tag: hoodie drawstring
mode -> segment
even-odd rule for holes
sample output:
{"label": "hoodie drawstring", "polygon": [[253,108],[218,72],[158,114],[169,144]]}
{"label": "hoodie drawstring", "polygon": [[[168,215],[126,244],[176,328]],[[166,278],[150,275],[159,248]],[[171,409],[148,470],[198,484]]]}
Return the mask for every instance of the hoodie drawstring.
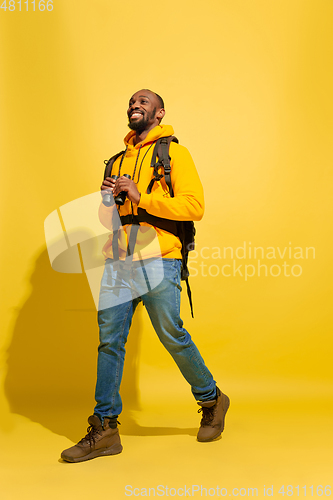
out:
{"label": "hoodie drawstring", "polygon": [[128,146],[126,146],[126,148],[121,158],[121,159],[118,172],[118,177],[120,177],[121,169],[124,158],[125,157],[127,152]]}
{"label": "hoodie drawstring", "polygon": [[[139,158],[141,149],[142,147],[142,143],[139,148],[138,153],[136,159],[135,165],[132,177],[133,182],[134,180],[135,174]],[[126,149],[121,159],[119,167],[118,175],[120,178],[121,174],[121,169],[124,158],[126,155],[126,151],[127,153],[128,146],[126,146]]]}

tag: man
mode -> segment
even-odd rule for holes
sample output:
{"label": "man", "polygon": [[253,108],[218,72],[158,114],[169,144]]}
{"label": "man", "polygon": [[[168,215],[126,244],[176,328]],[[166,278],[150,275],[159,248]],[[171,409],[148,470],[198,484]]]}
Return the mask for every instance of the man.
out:
{"label": "man", "polygon": [[[96,404],[93,415],[89,417],[88,434],[76,445],[64,451],[61,456],[66,461],[79,462],[100,456],[120,453],[122,449],[116,421],[122,409],[119,391],[125,354],[125,345],[135,307],[142,300],[147,310],[157,335],[171,355],[189,384],[203,414],[197,438],[201,442],[215,440],[224,429],[224,419],[229,406],[229,398],[220,391],[179,316],[180,303],[181,244],[178,236],[146,222],[138,226],[127,224],[120,235],[113,226],[114,214],[118,216],[137,215],[140,208],[152,216],[179,221],[200,220],[203,215],[203,190],[192,159],[186,148],[174,142],[170,143],[171,178],[174,197],[170,196],[168,187],[163,176],[151,185],[153,174],[151,163],[155,142],[161,137],[173,136],[172,126],[159,125],[165,114],[163,99],[155,93],[145,89],[134,93],[129,102],[128,115],[130,132],[125,138],[126,151],[113,163],[112,174],[118,174],[117,180],[107,176],[101,187],[103,195],[112,193],[115,198],[122,192],[128,194],[124,205],[119,207],[100,205],[100,221],[114,232],[102,250],[107,261],[101,285],[98,319],[100,334],[96,391]],[[144,252],[149,246],[144,238],[149,230],[157,236],[161,259]],[[126,250],[133,233],[140,251],[134,250],[133,254],[140,254],[140,259],[132,256],[131,264],[126,266]],[[152,186],[147,193],[148,184]],[[123,176],[127,173],[131,178]]]}

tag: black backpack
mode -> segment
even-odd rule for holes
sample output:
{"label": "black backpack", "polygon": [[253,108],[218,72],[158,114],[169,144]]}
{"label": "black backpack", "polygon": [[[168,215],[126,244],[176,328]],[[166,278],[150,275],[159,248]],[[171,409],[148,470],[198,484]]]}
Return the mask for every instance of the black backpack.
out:
{"label": "black backpack", "polygon": [[[186,282],[187,290],[191,311],[192,318],[194,317],[193,312],[192,296],[189,284],[188,253],[195,248],[195,241],[194,239],[196,231],[193,221],[178,221],[161,218],[150,214],[142,208],[138,207],[138,215],[130,214],[120,217],[121,225],[132,224],[140,225],[140,222],[145,222],[176,235],[180,240],[182,244],[182,256],[181,279]],[[169,136],[160,138],[156,141],[152,156],[151,165],[154,175],[147,188],[147,193],[150,194],[154,183],[164,177],[169,190],[170,196],[174,196],[171,180],[171,171],[169,151],[170,143],[174,142],[178,143],[178,139],[173,136]],[[109,159],[104,161],[105,165],[104,179],[111,175],[112,167],[115,161],[119,156],[124,155],[125,151],[121,151]],[[159,173],[160,167],[163,167],[163,173]]]}

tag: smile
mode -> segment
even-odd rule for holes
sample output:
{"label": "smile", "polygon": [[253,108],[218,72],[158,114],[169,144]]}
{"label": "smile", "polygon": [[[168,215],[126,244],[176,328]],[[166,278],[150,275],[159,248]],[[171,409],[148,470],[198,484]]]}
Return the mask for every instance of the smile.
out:
{"label": "smile", "polygon": [[142,114],[141,112],[133,112],[130,116],[130,118],[137,118],[143,115]]}

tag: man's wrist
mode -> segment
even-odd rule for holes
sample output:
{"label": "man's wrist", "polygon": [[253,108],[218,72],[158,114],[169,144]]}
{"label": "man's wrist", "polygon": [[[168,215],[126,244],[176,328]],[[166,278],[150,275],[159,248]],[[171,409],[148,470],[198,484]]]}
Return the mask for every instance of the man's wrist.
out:
{"label": "man's wrist", "polygon": [[149,209],[151,200],[151,194],[148,195],[147,193],[143,192],[144,193],[140,193],[140,199],[138,205],[139,206],[144,209],[147,210]]}

